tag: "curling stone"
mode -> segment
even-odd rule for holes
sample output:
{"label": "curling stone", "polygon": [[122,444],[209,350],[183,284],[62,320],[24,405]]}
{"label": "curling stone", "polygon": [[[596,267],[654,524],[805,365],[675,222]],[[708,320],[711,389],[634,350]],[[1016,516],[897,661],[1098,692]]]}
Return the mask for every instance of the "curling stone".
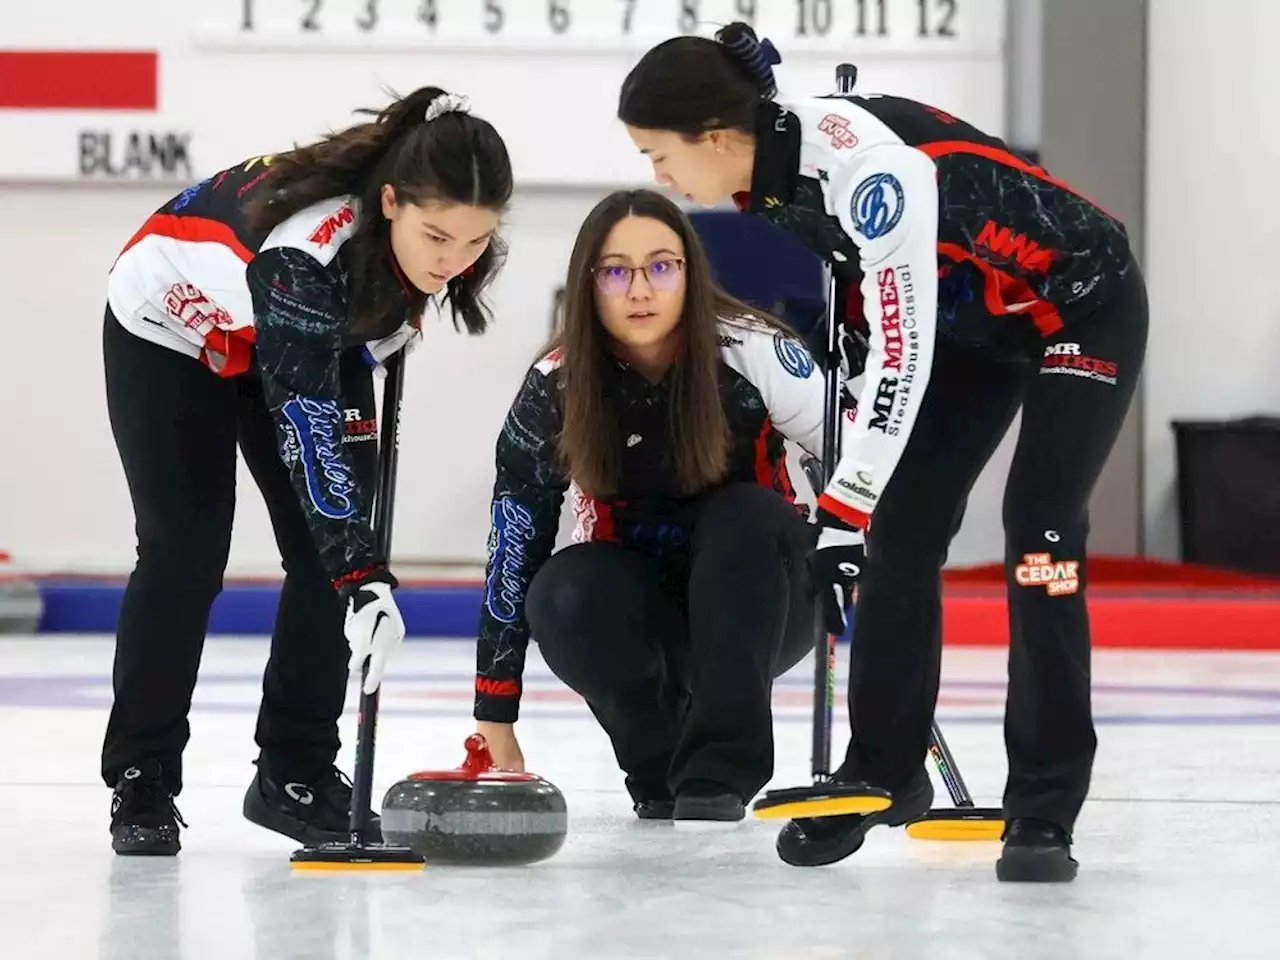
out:
{"label": "curling stone", "polygon": [[563,796],[555,786],[537,775],[497,770],[483,736],[474,733],[465,740],[466,760],[454,770],[417,772],[390,787],[382,803],[382,832],[385,843],[406,846],[430,864],[515,865],[532,863],[552,857],[563,845],[567,831],[567,810]]}
{"label": "curling stone", "polygon": [[0,634],[28,634],[36,631],[44,612],[43,596],[33,582],[23,577],[6,573],[3,567],[3,559],[0,557]]}

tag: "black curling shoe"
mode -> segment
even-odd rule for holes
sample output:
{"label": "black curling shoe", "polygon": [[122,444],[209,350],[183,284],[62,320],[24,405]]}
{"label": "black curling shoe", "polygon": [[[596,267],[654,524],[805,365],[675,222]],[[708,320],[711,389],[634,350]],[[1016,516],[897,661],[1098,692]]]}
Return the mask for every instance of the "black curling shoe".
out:
{"label": "black curling shoe", "polygon": [[1070,882],[1077,876],[1078,864],[1070,855],[1071,838],[1067,831],[1053,823],[1035,818],[1013,818],[1006,827],[1002,854],[996,865],[997,879],[1004,882]]}
{"label": "black curling shoe", "polygon": [[[257,774],[246,792],[243,805],[243,814],[249,821],[304,844],[344,843],[350,841],[350,816],[352,789],[350,782],[336,767],[330,767],[313,776],[292,779],[276,774],[269,762],[260,758],[257,762]],[[366,843],[382,843],[380,816],[370,811],[363,839]]]}
{"label": "black curling shoe", "polygon": [[932,784],[926,771],[922,767],[905,789],[893,792],[893,803],[886,810],[864,815],[849,815],[791,820],[779,833],[776,845],[778,856],[792,866],[819,866],[834,863],[851,855],[862,846],[867,831],[876,825],[901,826],[918,818],[931,808],[934,796]]}
{"label": "black curling shoe", "polygon": [[179,825],[186,826],[177,810],[172,793],[163,781],[161,764],[153,759],[130,767],[123,771],[113,791],[111,824],[112,848],[120,856],[175,856],[180,850]]}
{"label": "black curling shoe", "polygon": [[633,811],[639,820],[672,820],[675,801],[663,778],[656,776],[640,776],[626,775],[625,785],[633,801]]}
{"label": "black curling shoe", "polygon": [[668,798],[638,800],[634,802],[633,809],[637,817],[642,820],[670,820],[673,816],[675,804],[674,799]]}
{"label": "black curling shoe", "polygon": [[672,816],[675,821],[689,822],[693,821],[730,823],[743,820],[745,816],[745,804],[742,798],[732,792],[724,791],[696,790],[690,791],[681,791],[677,795]]}

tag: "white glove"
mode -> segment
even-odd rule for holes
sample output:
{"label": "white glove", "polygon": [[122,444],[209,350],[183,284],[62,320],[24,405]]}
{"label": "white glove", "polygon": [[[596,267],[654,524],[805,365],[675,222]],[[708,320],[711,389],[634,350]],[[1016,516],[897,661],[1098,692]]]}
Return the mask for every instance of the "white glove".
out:
{"label": "white glove", "polygon": [[816,521],[820,529],[812,559],[812,571],[820,592],[827,631],[841,636],[848,627],[848,612],[856,587],[862,576],[866,561],[865,535],[820,507],[816,514]]}
{"label": "white glove", "polygon": [[352,651],[350,667],[353,671],[361,671],[367,659],[369,667],[362,689],[366,695],[378,691],[388,660],[404,639],[406,632],[404,621],[392,595],[393,584],[379,580],[369,580],[351,588],[348,593],[344,632]]}

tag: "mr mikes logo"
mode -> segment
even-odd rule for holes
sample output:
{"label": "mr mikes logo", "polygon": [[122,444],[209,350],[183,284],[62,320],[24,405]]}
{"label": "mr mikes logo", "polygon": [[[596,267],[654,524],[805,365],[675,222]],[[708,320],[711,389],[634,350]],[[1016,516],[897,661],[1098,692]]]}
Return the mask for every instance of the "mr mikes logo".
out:
{"label": "mr mikes logo", "polygon": [[354,211],[350,204],[346,204],[337,213],[330,215],[309,235],[309,241],[319,246],[326,246],[332,242],[336,233],[345,227],[354,223],[355,217]]}
{"label": "mr mikes logo", "polygon": [[1079,561],[1054,561],[1049,553],[1028,553],[1024,555],[1024,563],[1015,567],[1015,580],[1022,587],[1036,587],[1043,586],[1050,597],[1074,594],[1079,590]]}
{"label": "mr mikes logo", "polygon": [[344,408],[344,435],[342,440],[343,444],[377,440],[378,421],[374,418],[365,418],[361,409],[357,408]]}
{"label": "mr mikes logo", "polygon": [[833,148],[838,149],[846,148],[851,149],[857,145],[859,138],[848,129],[850,121],[846,118],[836,114],[828,114],[823,117],[818,126],[819,132],[830,135]]}
{"label": "mr mikes logo", "polygon": [[133,131],[125,133],[100,131],[81,131],[79,135],[79,171],[81,176],[143,180],[167,178],[191,178],[193,174],[190,156],[191,133],[166,132],[162,133]]}
{"label": "mr mikes logo", "polygon": [[884,341],[885,358],[882,364],[886,370],[902,374],[903,337],[901,325],[900,302],[900,292],[894,268],[885,268],[877,274],[880,296],[881,316],[881,330]]}
{"label": "mr mikes logo", "polygon": [[1112,385],[1117,383],[1118,363],[1082,354],[1080,343],[1063,342],[1046,346],[1040,370],[1041,374],[1068,375],[1090,379]]}

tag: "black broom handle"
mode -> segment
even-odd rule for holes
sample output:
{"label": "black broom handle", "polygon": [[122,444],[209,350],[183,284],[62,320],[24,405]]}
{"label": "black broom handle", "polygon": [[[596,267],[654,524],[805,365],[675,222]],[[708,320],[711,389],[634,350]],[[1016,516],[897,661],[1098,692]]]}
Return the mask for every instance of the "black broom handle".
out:
{"label": "black broom handle", "polygon": [[953,756],[936,721],[931,726],[929,749],[954,805],[959,808],[973,807],[974,803]]}
{"label": "black broom handle", "polygon": [[[935,721],[932,725],[929,747],[954,804],[959,807],[973,807],[973,801],[940,729]],[[850,64],[841,64],[837,69],[837,84],[840,95],[851,94],[857,78],[857,68]],[[830,709],[828,706],[827,735],[820,741],[815,718],[814,751],[817,758],[819,748],[829,752]],[[834,462],[828,462],[830,446],[824,445],[824,484],[829,481],[834,469]],[[835,318],[829,315],[828,322],[828,351],[835,351]],[[828,356],[828,391],[827,396],[828,412],[832,406],[831,383],[831,352]],[[828,439],[829,415],[824,422],[824,444]],[[834,300],[835,282],[831,284],[832,296]],[[818,767],[815,760],[815,776]],[[825,674],[825,667],[820,676]]]}
{"label": "black broom handle", "polygon": [[[814,697],[812,731],[811,770],[815,782],[829,780],[835,695],[834,666],[836,651],[836,636],[827,632],[820,614],[814,650]],[[839,454],[840,394],[840,370],[838,340],[842,306],[838,304],[838,286],[833,265],[827,265],[829,270],[826,324],[825,383],[823,426],[823,449],[821,487],[815,492],[820,495],[835,472]],[[852,64],[841,64],[836,69],[837,89],[841,95],[850,93],[856,81],[857,70]]]}
{"label": "black broom handle", "polygon": [[[399,446],[399,418],[404,375],[404,349],[398,351],[387,360],[381,416],[381,435],[379,441],[379,466],[373,513],[373,524],[377,556],[389,563],[390,557]],[[377,714],[380,690],[370,694],[364,694],[363,685],[368,672],[369,662],[367,657],[362,668],[350,827],[351,845],[363,845],[372,792]]]}
{"label": "black broom handle", "polygon": [[[827,780],[830,774],[831,748],[835,693],[834,682],[834,667],[836,636],[829,633],[819,610],[814,652],[814,691],[811,760],[811,772],[815,783]],[[821,484],[815,492],[820,495],[834,473],[838,458],[840,409],[840,395],[838,347],[837,281],[832,271],[828,285],[826,353],[824,359],[825,371]]]}

